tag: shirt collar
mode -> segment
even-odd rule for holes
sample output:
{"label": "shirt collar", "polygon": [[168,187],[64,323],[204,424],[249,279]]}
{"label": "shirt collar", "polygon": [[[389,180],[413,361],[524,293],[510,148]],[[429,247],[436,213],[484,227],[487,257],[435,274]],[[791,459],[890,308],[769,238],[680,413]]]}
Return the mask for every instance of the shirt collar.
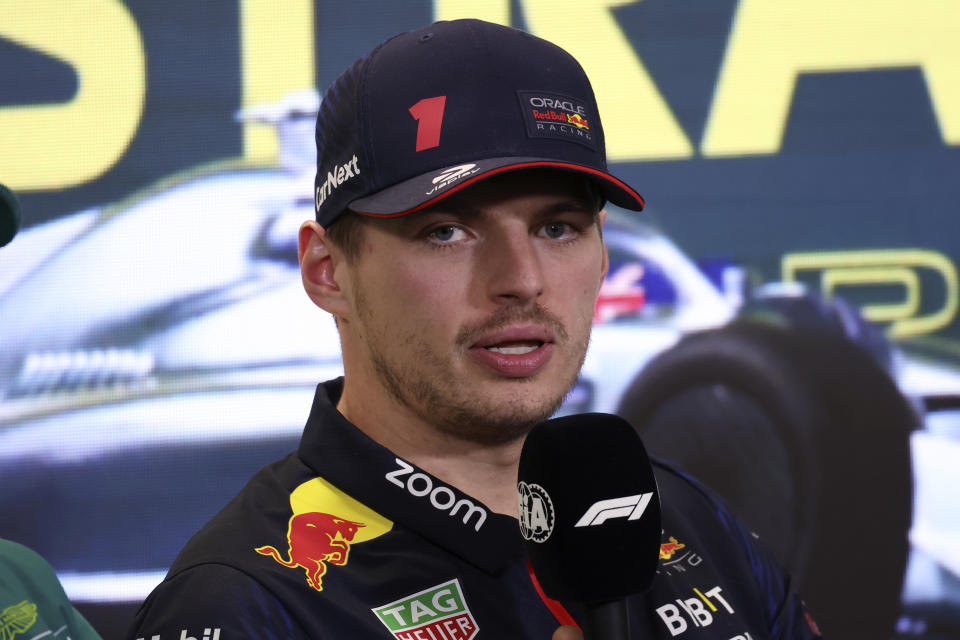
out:
{"label": "shirt collar", "polygon": [[298,450],[299,458],[320,476],[390,520],[400,524],[488,573],[500,573],[508,564],[525,553],[517,522],[514,518],[493,512],[482,503],[396,455],[370,438],[335,409],[343,387],[343,377],[318,385],[313,404]]}

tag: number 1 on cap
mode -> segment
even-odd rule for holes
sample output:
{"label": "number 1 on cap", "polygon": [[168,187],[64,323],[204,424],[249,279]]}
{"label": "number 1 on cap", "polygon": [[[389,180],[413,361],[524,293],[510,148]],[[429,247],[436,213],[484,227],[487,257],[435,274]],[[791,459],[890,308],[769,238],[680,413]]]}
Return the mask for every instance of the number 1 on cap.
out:
{"label": "number 1 on cap", "polygon": [[409,108],[409,112],[418,123],[416,143],[416,152],[439,146],[440,135],[445,104],[446,96],[438,96],[430,98],[424,98]]}

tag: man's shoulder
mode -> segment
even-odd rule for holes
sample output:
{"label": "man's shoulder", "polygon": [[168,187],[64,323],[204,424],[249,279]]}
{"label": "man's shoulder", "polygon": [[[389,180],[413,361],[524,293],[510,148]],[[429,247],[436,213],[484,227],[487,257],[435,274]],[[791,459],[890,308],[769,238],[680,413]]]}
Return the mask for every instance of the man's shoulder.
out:
{"label": "man's shoulder", "polygon": [[664,508],[674,512],[681,512],[698,520],[702,518],[713,519],[725,513],[726,509],[721,499],[711,490],[671,461],[661,458],[651,457],[651,462]]}
{"label": "man's shoulder", "polygon": [[757,551],[757,539],[717,493],[670,461],[652,457],[651,461],[657,482],[662,511],[663,534],[668,541],[671,531],[697,538],[706,551],[724,556],[731,565],[746,570],[751,567],[753,554]]}
{"label": "man's shoulder", "polygon": [[[312,473],[292,454],[260,469],[232,500],[191,537],[172,564],[166,578],[152,591],[138,612],[129,638],[181,637],[199,640],[217,640],[216,630],[224,637],[247,637],[252,628],[296,629],[295,623],[270,587],[258,573],[256,548],[286,529],[290,513],[290,493]],[[304,637],[291,631],[289,637]]]}
{"label": "man's shoulder", "polygon": [[[661,459],[651,459],[661,499],[663,528],[655,595],[690,592],[695,586],[702,594],[695,597],[710,608],[712,619],[722,620],[724,611],[755,618],[756,629],[766,629],[776,638],[817,638],[819,634],[800,599],[792,590],[789,576],[771,552],[735,515],[720,496],[672,463]],[[656,611],[673,636],[679,634],[686,623],[673,614],[673,604],[665,604]]]}
{"label": "man's shoulder", "polygon": [[248,551],[262,544],[264,538],[271,538],[277,530],[285,530],[290,516],[290,497],[293,490],[315,474],[298,460],[295,454],[290,455],[264,467],[255,474],[234,498],[206,523],[185,545],[171,567],[168,577],[195,566],[209,564],[240,567]]}
{"label": "man's shoulder", "polygon": [[218,563],[201,563],[169,575],[151,594],[138,611],[128,637],[132,640],[143,638],[190,638],[205,640],[256,635],[258,630],[269,630],[277,632],[277,637],[307,638],[297,623],[277,598],[253,576],[236,567]]}

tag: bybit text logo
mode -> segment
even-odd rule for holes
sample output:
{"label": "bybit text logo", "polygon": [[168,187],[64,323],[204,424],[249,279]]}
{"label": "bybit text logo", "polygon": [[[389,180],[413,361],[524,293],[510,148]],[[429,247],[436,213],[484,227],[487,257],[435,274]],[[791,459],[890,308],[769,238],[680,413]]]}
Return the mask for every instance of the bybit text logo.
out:
{"label": "bybit text logo", "polygon": [[672,636],[677,636],[687,631],[691,625],[695,628],[708,627],[720,616],[734,614],[734,607],[722,596],[722,587],[716,586],[704,592],[696,588],[692,589],[697,597],[675,599],[674,602],[657,607],[656,612]]}

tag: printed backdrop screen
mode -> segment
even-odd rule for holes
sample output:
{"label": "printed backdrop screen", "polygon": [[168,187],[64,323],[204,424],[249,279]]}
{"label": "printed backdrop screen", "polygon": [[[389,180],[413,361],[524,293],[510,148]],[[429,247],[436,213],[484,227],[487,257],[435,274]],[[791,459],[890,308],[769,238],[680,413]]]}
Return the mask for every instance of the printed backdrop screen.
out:
{"label": "printed backdrop screen", "polygon": [[[18,193],[24,228],[0,254],[0,535],[31,546],[53,563],[69,594],[106,634],[117,634],[187,540],[261,466],[294,450],[317,382],[342,374],[337,329],[302,292],[296,258],[297,226],[313,216],[314,118],[325,87],[351,63],[388,36],[441,18],[476,17],[520,27],[568,48],[592,77],[603,120],[612,172],[638,188],[649,204],[642,215],[612,210],[607,232],[612,268],[598,303],[594,335],[584,370],[561,411],[618,411],[645,364],[691,332],[715,328],[753,309],[784,309],[779,300],[807,300],[874,355],[922,417],[904,452],[912,466],[910,527],[884,534],[909,538],[910,554],[897,568],[902,637],[944,637],[960,629],[960,511],[951,493],[960,482],[960,344],[957,204],[960,200],[960,9],[954,1],[796,0],[409,1],[241,0],[234,2],[88,0],[68,3],[43,0],[0,5],[0,182]],[[837,537],[836,568],[864,541]],[[870,457],[872,437],[842,455]]]}

